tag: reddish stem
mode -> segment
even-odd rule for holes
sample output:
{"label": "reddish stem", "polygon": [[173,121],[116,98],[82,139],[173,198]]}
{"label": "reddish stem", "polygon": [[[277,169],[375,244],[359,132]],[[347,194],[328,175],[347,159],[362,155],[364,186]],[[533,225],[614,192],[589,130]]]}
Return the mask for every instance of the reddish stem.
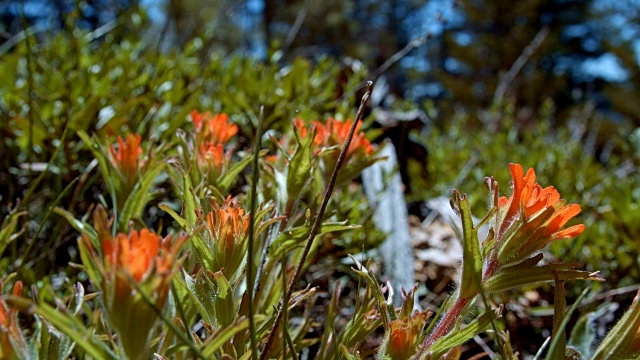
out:
{"label": "reddish stem", "polygon": [[[458,298],[436,327],[435,329],[425,341],[423,345],[419,355],[426,351],[436,341],[448,333],[451,329],[460,316],[461,313],[466,306],[472,299],[462,298]],[[420,359],[420,356],[416,357]]]}
{"label": "reddish stem", "polygon": [[490,278],[494,275],[500,266],[500,264],[497,259],[492,259],[489,263],[483,275],[482,282],[483,284]]}
{"label": "reddish stem", "polygon": [[[455,324],[464,309],[469,302],[474,299],[477,294],[469,298],[458,298],[436,327],[434,330],[424,342],[422,347],[416,358],[420,358],[436,341],[447,334]],[[495,260],[490,261],[483,275],[482,281],[483,285],[485,281],[493,276],[499,268],[500,264],[496,258]]]}

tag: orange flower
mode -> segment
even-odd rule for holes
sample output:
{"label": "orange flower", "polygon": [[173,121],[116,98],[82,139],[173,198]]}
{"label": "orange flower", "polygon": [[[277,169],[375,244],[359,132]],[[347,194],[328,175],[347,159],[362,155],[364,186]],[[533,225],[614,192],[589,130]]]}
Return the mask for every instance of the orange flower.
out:
{"label": "orange flower", "polygon": [[126,177],[133,177],[135,174],[141,162],[139,157],[142,155],[141,140],[141,135],[137,134],[126,134],[126,141],[123,141],[122,137],[118,136],[118,147],[116,148],[114,143],[109,149],[111,157],[111,161],[116,168],[120,170],[121,174]]}
{"label": "orange flower", "polygon": [[234,279],[240,272],[245,257],[247,244],[247,234],[249,223],[249,215],[238,205],[237,200],[228,196],[222,206],[212,201],[211,203],[212,211],[207,214],[204,221],[205,227],[206,242],[209,246],[211,254],[203,255],[203,258],[207,258],[211,260],[204,263],[206,269],[215,272],[222,271],[227,279]]}
{"label": "orange flower", "polygon": [[143,229],[139,232],[133,229],[128,235],[120,232],[113,241],[110,239],[104,239],[102,246],[107,261],[112,269],[122,270],[128,272],[136,281],[140,282],[143,278],[151,269],[151,265],[157,256],[161,241],[161,237],[147,229]]}
{"label": "orange flower", "polygon": [[201,146],[200,159],[205,161],[210,164],[216,166],[214,167],[220,168],[223,166],[224,154],[224,148],[222,144],[205,146],[203,143]]}
{"label": "orange flower", "polygon": [[238,132],[238,126],[229,122],[228,115],[223,113],[213,115],[209,112],[201,114],[196,110],[192,110],[191,117],[197,132],[197,140],[198,144],[203,144],[207,146],[212,145],[223,145]]}
{"label": "orange flower", "polygon": [[[146,228],[139,231],[131,230],[129,234],[118,233],[114,239],[109,235],[102,239],[102,249],[107,267],[107,271],[113,276],[115,272],[115,279],[116,297],[125,296],[134,288],[129,282],[126,274],[130,275],[136,282],[141,283],[151,278],[163,280],[158,284],[157,295],[161,307],[164,303],[170,271],[176,259],[178,251],[187,238],[181,236],[172,244],[172,235],[167,236],[164,240],[158,235]],[[104,235],[106,232],[98,232]],[[162,250],[160,255],[158,250]]]}
{"label": "orange flower", "polygon": [[[323,124],[316,120],[311,123],[316,127],[316,134],[314,138],[314,146],[318,147],[322,145],[324,140],[324,133],[325,129]],[[298,130],[302,138],[306,138],[307,134],[308,134],[308,130],[303,119],[298,118],[294,118],[294,125]]]}
{"label": "orange flower", "polygon": [[[543,188],[535,182],[535,170],[529,169],[526,174],[520,164],[510,164],[510,170],[513,180],[513,194],[510,198],[503,197],[499,198],[497,204],[497,220],[494,224],[494,233],[499,244],[498,253],[498,259],[500,263],[520,261],[543,248],[551,241],[575,237],[585,230],[583,224],[572,226],[563,230],[566,223],[580,212],[580,206],[576,204],[565,205],[566,201],[561,199],[557,190],[552,187]],[[498,191],[496,185],[493,191]]]}
{"label": "orange flower", "polygon": [[[329,118],[326,124],[326,129],[323,133],[323,136],[327,137],[327,132],[329,138],[328,142],[332,145],[337,144],[343,144],[347,138],[352,125],[352,121],[348,119],[343,123],[332,118]],[[353,139],[347,152],[347,157],[356,152],[360,151],[369,156],[374,150],[372,145],[362,132],[360,132],[361,124],[360,121],[356,127]]]}
{"label": "orange flower", "polygon": [[198,157],[198,166],[202,171],[202,172],[208,176],[209,180],[214,181],[225,171],[226,167],[230,160],[231,156],[231,150],[225,153],[223,144],[211,145],[206,146],[202,143]]}
{"label": "orange flower", "polygon": [[[8,308],[0,297],[0,358],[7,359],[19,358],[20,353],[23,357],[26,353],[26,343],[18,326],[17,319],[17,310]],[[18,281],[14,284],[12,296],[20,296],[22,289],[22,283]],[[0,296],[2,293],[2,283],[0,280]]]}
{"label": "orange flower", "polygon": [[390,354],[392,359],[408,359],[415,351],[415,335],[412,327],[407,318],[400,320],[394,320],[389,323],[391,331],[389,349]]}
{"label": "orange flower", "polygon": [[106,211],[100,204],[94,212],[94,224],[102,252],[102,256],[97,255],[87,234],[83,234],[79,243],[92,257],[83,259],[93,280],[102,290],[105,311],[111,323],[118,333],[123,348],[129,359],[148,359],[148,336],[151,332],[157,319],[157,315],[143,299],[143,295],[151,299],[156,307],[162,309],[167,301],[170,281],[180,262],[177,258],[180,249],[186,240],[186,236],[180,236],[173,243],[170,235],[164,239],[148,229],[132,230],[128,234],[119,233],[113,238],[109,229],[113,220],[108,220]]}
{"label": "orange flower", "polygon": [[249,215],[244,215],[244,209],[239,207],[236,200],[228,196],[221,208],[214,204],[214,210],[207,215],[207,228],[212,237],[218,240],[219,244],[218,248],[223,253],[230,255],[235,248],[235,244],[245,236],[249,223]]}
{"label": "orange flower", "polygon": [[[333,118],[329,118],[325,124],[315,120],[311,123],[316,126],[316,134],[314,138],[314,145],[317,147],[322,146],[329,147],[337,145],[342,146],[346,141],[353,122],[349,119],[343,122],[337,120]],[[362,132],[360,132],[361,123],[357,124],[353,137],[346,155],[346,162],[356,153],[366,155],[370,155],[374,150],[372,145]],[[294,123],[303,138],[307,135],[308,132],[301,119],[295,118]]]}
{"label": "orange flower", "polygon": [[423,312],[420,312],[416,310],[413,315],[408,315],[404,318],[392,321],[389,324],[391,333],[390,334],[387,351],[391,359],[408,359],[417,352],[416,345],[423,327],[430,315],[427,311]]}

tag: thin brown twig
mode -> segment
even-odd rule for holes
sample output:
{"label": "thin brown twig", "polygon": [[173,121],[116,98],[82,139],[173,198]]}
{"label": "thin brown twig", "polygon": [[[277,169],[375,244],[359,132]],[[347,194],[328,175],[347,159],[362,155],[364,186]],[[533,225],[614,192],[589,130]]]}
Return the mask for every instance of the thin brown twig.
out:
{"label": "thin brown twig", "polygon": [[[350,145],[357,126],[363,114],[365,106],[368,102],[373,90],[373,81],[367,83],[368,88],[362,99],[355,119],[351,127],[346,140],[341,150],[327,187],[324,193],[322,202],[317,214],[301,257],[296,267],[287,289],[286,296],[288,299],[292,296],[294,289],[310,251],[312,245],[317,234],[320,229],[323,217],[337,179],[338,173],[345,160],[347,151]],[[283,315],[283,307],[286,305],[281,297],[276,317],[268,336],[261,355],[261,360],[266,360],[276,332]]]}
{"label": "thin brown twig", "polygon": [[512,82],[513,82],[520,71],[534,53],[540,46],[551,30],[547,27],[542,27],[527,46],[523,50],[522,52],[505,75],[501,78],[494,94],[493,101],[495,103],[503,98]]}
{"label": "thin brown twig", "polygon": [[307,13],[311,4],[311,0],[306,0],[303,5],[301,10],[299,11],[294,23],[287,36],[281,49],[282,59],[293,43],[303,23]]}
{"label": "thin brown twig", "polygon": [[[396,53],[390,57],[381,65],[372,72],[369,77],[375,80],[397,62],[403,58],[413,50],[425,44],[428,40],[432,38],[433,34],[428,32],[427,34],[417,37],[412,40],[400,50]],[[363,81],[351,90],[345,92],[335,101],[337,102],[341,101],[346,95],[356,92],[367,86],[370,81]]]}

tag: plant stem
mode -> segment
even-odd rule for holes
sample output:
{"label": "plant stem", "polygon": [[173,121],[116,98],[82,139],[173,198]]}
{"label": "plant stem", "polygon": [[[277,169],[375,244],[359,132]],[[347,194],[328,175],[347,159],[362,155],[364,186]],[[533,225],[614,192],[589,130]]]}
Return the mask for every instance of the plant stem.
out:
{"label": "plant stem", "polygon": [[[476,294],[468,298],[458,298],[449,310],[438,324],[434,330],[424,342],[416,358],[421,358],[428,349],[439,339],[447,334],[451,329],[460,316],[464,309],[479,293]],[[486,269],[483,274],[482,285],[488,279],[493,276],[500,267],[500,263],[495,259],[490,261]],[[485,304],[488,304],[483,292],[483,297]]]}
{"label": "plant stem", "polygon": [[[320,228],[324,214],[337,179],[338,173],[345,160],[347,152],[366,105],[370,97],[373,90],[373,82],[369,81],[367,90],[361,101],[361,103],[346,140],[342,148],[327,187],[324,193],[321,205],[314,222],[301,257],[296,267],[293,275],[289,283],[286,295],[290,299],[295,288],[295,285],[301,273],[312,246],[314,240]],[[282,298],[279,303],[278,311],[275,320],[269,333],[261,356],[261,360],[266,360],[276,332],[283,315],[283,307],[287,305]]]}
{"label": "plant stem", "polygon": [[251,207],[249,227],[249,235],[247,251],[247,268],[246,287],[248,302],[248,308],[250,337],[250,341],[252,353],[251,355],[252,359],[258,359],[258,354],[256,336],[256,329],[254,317],[254,291],[254,237],[257,189],[257,184],[259,176],[259,171],[258,162],[261,144],[264,106],[260,107],[260,115],[257,126],[256,141],[254,152],[250,207]]}
{"label": "plant stem", "polygon": [[460,315],[466,306],[472,299],[468,298],[458,298],[449,310],[438,324],[434,330],[430,335],[424,342],[422,347],[417,357],[418,358],[426,352],[433,343],[448,333],[451,329],[460,316]]}

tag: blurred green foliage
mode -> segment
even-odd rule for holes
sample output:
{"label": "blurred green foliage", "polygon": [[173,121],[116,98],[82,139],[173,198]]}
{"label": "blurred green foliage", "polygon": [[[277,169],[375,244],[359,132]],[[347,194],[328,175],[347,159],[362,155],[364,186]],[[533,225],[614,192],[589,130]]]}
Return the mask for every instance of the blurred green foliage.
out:
{"label": "blurred green foliage", "polygon": [[[21,201],[18,210],[29,209],[29,216],[18,219],[17,228],[24,225],[27,230],[20,239],[7,246],[0,267],[12,271],[19,267],[33,283],[57,268],[64,271],[69,260],[77,260],[75,251],[64,244],[75,238],[68,226],[53,218],[43,218],[53,201],[74,178],[79,182],[60,201],[68,212],[78,217],[86,214],[91,205],[107,197],[108,191],[96,170],[92,154],[76,133],[80,131],[96,135],[101,142],[109,144],[128,131],[141,134],[143,139],[152,139],[145,147],[175,142],[176,129],[185,127],[189,113],[194,110],[230,113],[239,127],[238,147],[247,147],[252,143],[260,105],[264,107],[264,125],[270,135],[277,136],[292,129],[292,118],[323,119],[329,116],[354,118],[355,92],[345,93],[347,89],[355,89],[365,75],[327,57],[312,61],[300,58],[285,66],[265,63],[243,56],[201,55],[201,39],[195,37],[182,49],[164,53],[158,52],[154,44],[139,36],[149,25],[144,14],[133,10],[118,19],[116,27],[105,34],[75,29],[41,37],[30,36],[3,55],[0,62],[0,113],[6,121],[0,122],[0,151],[3,155],[0,161],[0,213],[3,217]],[[29,240],[41,224],[42,229],[23,265],[13,262],[29,245]],[[155,220],[161,213],[155,207],[146,212],[147,220]],[[36,179],[42,177],[29,198],[23,199]],[[336,81],[342,72],[348,73],[343,82]]]}

